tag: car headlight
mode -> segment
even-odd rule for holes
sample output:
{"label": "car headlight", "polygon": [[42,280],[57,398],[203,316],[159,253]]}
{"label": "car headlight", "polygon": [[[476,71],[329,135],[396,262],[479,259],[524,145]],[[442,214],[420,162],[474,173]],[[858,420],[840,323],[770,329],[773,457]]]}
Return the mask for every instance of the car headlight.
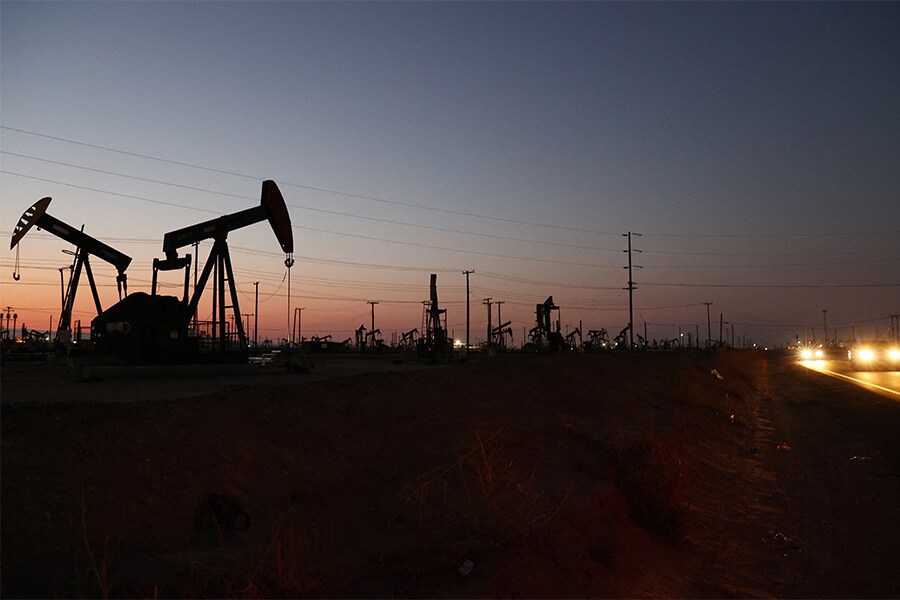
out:
{"label": "car headlight", "polygon": [[815,358],[820,359],[824,357],[824,351],[821,349],[816,349],[814,353]]}
{"label": "car headlight", "polygon": [[810,349],[804,348],[806,349],[802,349],[800,354],[802,359],[805,360],[811,360],[813,357],[813,351]]}
{"label": "car headlight", "polygon": [[875,358],[875,354],[873,350],[869,348],[864,348],[859,350],[859,356],[860,360],[865,361],[871,361]]}
{"label": "car headlight", "polygon": [[891,348],[888,352],[888,356],[891,361],[900,361],[900,349],[896,348]]}

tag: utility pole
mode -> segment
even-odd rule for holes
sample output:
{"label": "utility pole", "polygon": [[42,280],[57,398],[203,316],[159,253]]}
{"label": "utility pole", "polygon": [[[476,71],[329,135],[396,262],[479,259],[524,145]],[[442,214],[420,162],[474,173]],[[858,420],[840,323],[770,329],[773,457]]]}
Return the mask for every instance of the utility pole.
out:
{"label": "utility pole", "polygon": [[65,307],[65,290],[63,272],[69,267],[61,267],[59,269],[61,289],[61,307]]}
{"label": "utility pole", "polygon": [[823,316],[823,326],[825,335],[824,336],[824,341],[826,348],[829,344],[828,339],[827,314],[828,310],[823,308],[822,312]]}
{"label": "utility pole", "polygon": [[247,318],[243,321],[246,323],[246,327],[250,326],[249,325],[249,317],[254,316],[255,316],[255,314],[241,313],[242,317],[246,317]]}
{"label": "utility pole", "polygon": [[[302,340],[299,335],[302,331],[302,310],[304,310],[304,307],[297,307],[294,309],[293,322],[291,332],[291,346],[296,342],[301,344]],[[298,330],[298,334],[297,338],[294,337],[295,330]],[[298,327],[298,322],[301,326],[301,327]]]}
{"label": "utility pole", "polygon": [[622,235],[628,239],[628,249],[624,251],[628,253],[628,266],[623,268],[628,268],[628,285],[627,289],[629,293],[629,350],[633,350],[634,346],[633,323],[633,292],[636,288],[633,281],[633,268],[643,268],[640,266],[633,265],[632,256],[632,252],[636,252],[640,253],[641,251],[632,249],[632,235],[640,237],[641,234],[633,233],[630,231]]}
{"label": "utility pole", "polygon": [[711,341],[711,330],[710,311],[710,307],[713,302],[703,302],[704,306],[705,304],[707,308],[708,333],[706,344],[707,349],[710,345]]}
{"label": "utility pole", "polygon": [[895,343],[900,343],[900,331],[897,329],[900,328],[900,314],[890,314],[889,316],[891,320],[891,340]]}
{"label": "utility pole", "polygon": [[474,270],[467,270],[462,272],[466,277],[466,309],[467,307],[466,316],[466,357],[470,346],[470,301],[469,278],[470,274],[474,273]]}
{"label": "utility pole", "polygon": [[[380,303],[377,301],[368,301],[366,303],[371,305],[371,328],[370,332],[374,332],[375,328],[375,305]],[[374,333],[371,334],[374,335]],[[374,336],[373,339],[374,342]]]}
{"label": "utility pole", "polygon": [[[498,327],[501,327],[503,323],[501,313],[501,305],[506,301],[496,301],[495,303],[498,309]],[[503,341],[504,335],[502,331],[500,331],[499,338],[500,346],[503,347]]]}
{"label": "utility pole", "polygon": [[[287,271],[287,297],[288,319],[288,326],[292,328],[291,317],[292,317],[291,302],[291,269],[295,262],[291,253],[285,257],[284,264]],[[293,329],[291,329],[291,335],[293,335]]]}
{"label": "utility pole", "polygon": [[488,311],[487,330],[487,344],[488,346],[492,345],[492,333],[491,310],[491,302],[492,298],[484,298],[483,302],[487,307]]}
{"label": "utility pole", "polygon": [[298,327],[297,328],[298,332],[297,341],[298,345],[302,348],[302,312],[306,307],[299,307],[296,309],[297,317],[298,317],[297,322]]}
{"label": "utility pole", "polygon": [[[259,281],[257,281],[252,283],[255,287],[255,311],[254,315],[255,319],[254,328],[254,347],[258,347],[258,317],[259,313],[258,308],[258,289]],[[196,311],[195,313],[195,328],[196,326]]]}
{"label": "utility pole", "polygon": [[720,323],[719,332],[718,345],[720,346],[722,345],[723,329],[723,313],[720,312]]}
{"label": "utility pole", "polygon": [[[194,251],[194,285],[193,289],[195,293],[196,291],[198,280],[198,259],[199,241],[193,243]],[[193,318],[193,323],[194,331],[196,332],[198,325],[198,317],[199,307],[195,307]],[[256,314],[258,314],[258,308],[257,306]]]}

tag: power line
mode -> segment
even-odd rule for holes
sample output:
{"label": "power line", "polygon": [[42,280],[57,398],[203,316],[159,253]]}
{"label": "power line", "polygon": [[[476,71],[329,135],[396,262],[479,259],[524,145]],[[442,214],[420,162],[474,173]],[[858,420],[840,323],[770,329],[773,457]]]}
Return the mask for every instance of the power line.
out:
{"label": "power line", "polygon": [[[524,261],[601,268],[610,268],[610,265],[600,265],[588,263],[513,256],[447,247],[443,247],[362,235],[297,225],[293,225],[293,229],[305,230],[332,235],[336,235],[381,242],[453,252]],[[5,170],[0,170],[0,172],[56,184],[143,201],[164,205],[215,214],[221,214],[214,211],[199,209],[179,204],[153,200],[147,198],[83,186],[26,175]]]}
{"label": "power line", "polygon": [[[620,290],[621,286],[597,286],[559,283],[559,282],[542,281],[498,274],[486,271],[479,271],[479,276],[484,276],[490,278],[506,281],[527,284],[539,285],[551,288],[559,287],[609,291],[610,290]],[[610,267],[614,269],[619,267]]]}
{"label": "power line", "polygon": [[[172,202],[163,201],[50,179],[1,169],[1,173],[63,186],[166,206],[217,215],[221,215],[221,211],[214,211]],[[683,251],[663,250],[644,250],[644,253],[692,256],[763,256],[774,257],[789,256],[853,255],[882,254],[881,250],[855,251],[842,250],[834,252],[763,252],[759,253]],[[614,251],[610,249],[550,242],[526,240],[509,236],[500,236],[392,221],[370,217],[363,217],[351,214],[299,206],[288,205],[299,209],[337,214],[348,217],[393,223],[398,225],[445,231],[483,237],[566,247],[572,247],[597,251]],[[404,242],[382,238],[360,236],[346,233],[300,226],[294,228],[336,235],[342,235],[377,241],[407,245],[415,245],[410,242]],[[613,266],[561,261],[551,261],[560,264],[567,264],[573,266],[583,266],[613,268]],[[175,184],[166,184],[188,189],[219,194],[219,192]],[[255,198],[227,193],[220,193],[226,196],[255,201]],[[511,257],[504,255],[481,253],[488,256],[524,260],[520,257]],[[454,248],[442,248],[449,251],[468,253],[478,253]],[[890,259],[874,259],[869,262],[882,262]],[[543,262],[552,262],[547,259],[528,259]],[[671,267],[675,268],[691,268],[689,267]],[[655,268],[669,268],[663,266]]]}
{"label": "power line", "polygon": [[[283,181],[282,185],[347,197],[400,206],[500,222],[504,222],[553,229],[604,235],[619,235],[610,232],[533,222],[522,220],[504,218],[457,210],[433,207],[407,202],[351,193],[298,183]],[[107,151],[156,161],[181,166],[260,181],[263,177],[214,168],[175,160],[87,143],[6,126],[0,126],[0,128],[15,132]]]}
{"label": "power line", "polygon": [[218,212],[170,202],[154,200],[143,197],[113,192],[96,188],[58,181],[40,177],[4,170],[0,170],[1,173],[49,183],[59,185],[100,193],[162,205],[212,214],[221,214]]}
{"label": "power line", "polygon": [[588,263],[556,260],[530,257],[506,255],[470,250],[466,250],[458,248],[446,247],[396,240],[392,240],[370,236],[348,233],[296,225],[292,227],[298,229],[367,240],[383,242],[415,247],[491,257],[532,262],[539,262],[544,263],[597,268],[613,268],[609,265],[603,265]]}
{"label": "power line", "polygon": [[[575,244],[537,240],[516,237],[482,233],[442,227],[418,224],[376,217],[358,215],[340,211],[300,205],[293,203],[286,203],[288,207],[314,212],[394,225],[437,231],[495,239],[561,247],[599,251],[617,252],[617,249]],[[243,195],[223,192],[161,180],[142,177],[101,169],[52,160],[0,150],[0,154],[5,154],[22,158],[73,168],[176,188],[245,200],[255,200],[255,198]]]}
{"label": "power line", "polygon": [[852,255],[883,254],[883,251],[878,250],[860,251],[850,251],[843,249],[833,252],[815,251],[801,252],[797,251],[775,252],[728,252],[716,251],[712,252],[700,251],[649,250],[642,251],[646,254],[683,255],[690,256],[744,256],[748,257],[765,256],[771,257],[794,256]]}
{"label": "power line", "polygon": [[643,282],[642,280],[641,285],[646,286],[675,287],[712,288],[748,288],[771,289],[792,289],[796,288],[800,289],[839,288],[879,288],[900,287],[900,283],[880,284],[708,284],[686,283],[673,283]]}
{"label": "power line", "polygon": [[[789,263],[773,263],[740,265],[645,265],[644,268],[649,269],[661,269],[665,270],[678,269],[730,269],[753,268],[794,267],[831,266],[858,265],[857,261],[833,261],[829,262]],[[890,263],[900,261],[900,257],[894,258],[867,259],[865,263]]]}
{"label": "power line", "polygon": [[[499,217],[464,211],[435,207],[397,200],[387,199],[369,195],[357,194],[294,182],[282,182],[283,185],[352,198],[425,210],[489,220],[530,226],[611,236],[618,236],[618,232],[612,232],[556,225]],[[266,178],[264,177],[159,157],[70,139],[2,125],[1,129],[37,137],[174,165],[258,181]],[[883,231],[851,232],[803,232],[754,234],[725,233],[721,234],[697,233],[644,233],[649,237],[690,238],[784,238],[889,235],[897,235],[900,231],[893,230]]]}
{"label": "power line", "polygon": [[654,233],[644,234],[649,237],[692,238],[778,238],[815,237],[856,236],[887,235],[895,235],[900,234],[900,231],[894,230],[886,230],[884,231],[848,232],[836,232],[784,233],[752,234],[735,234],[737,233],[723,234],[685,233],[684,234],[666,233]]}

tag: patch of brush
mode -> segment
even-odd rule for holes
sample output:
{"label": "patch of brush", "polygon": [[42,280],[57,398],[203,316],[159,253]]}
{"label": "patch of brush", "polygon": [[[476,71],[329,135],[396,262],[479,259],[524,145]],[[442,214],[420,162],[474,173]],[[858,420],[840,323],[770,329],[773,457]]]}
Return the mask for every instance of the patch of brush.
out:
{"label": "patch of brush", "polygon": [[616,459],[616,465],[610,470],[613,482],[628,503],[632,519],[650,533],[671,541],[679,540],[683,532],[688,512],[685,500],[685,481],[679,453],[675,446],[659,436],[647,436],[635,439],[619,438],[613,442],[612,450]]}

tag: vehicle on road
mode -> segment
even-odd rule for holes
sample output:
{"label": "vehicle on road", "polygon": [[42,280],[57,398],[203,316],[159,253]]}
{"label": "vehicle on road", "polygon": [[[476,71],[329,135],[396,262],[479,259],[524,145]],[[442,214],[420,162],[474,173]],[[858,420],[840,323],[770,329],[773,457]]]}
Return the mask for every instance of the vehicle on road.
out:
{"label": "vehicle on road", "polygon": [[820,346],[816,346],[811,345],[807,346],[803,346],[799,347],[799,355],[801,360],[821,360],[826,358],[826,351]]}
{"label": "vehicle on road", "polygon": [[858,371],[873,370],[900,370],[900,347],[885,341],[873,341],[856,344],[848,350],[848,358],[853,369]]}

